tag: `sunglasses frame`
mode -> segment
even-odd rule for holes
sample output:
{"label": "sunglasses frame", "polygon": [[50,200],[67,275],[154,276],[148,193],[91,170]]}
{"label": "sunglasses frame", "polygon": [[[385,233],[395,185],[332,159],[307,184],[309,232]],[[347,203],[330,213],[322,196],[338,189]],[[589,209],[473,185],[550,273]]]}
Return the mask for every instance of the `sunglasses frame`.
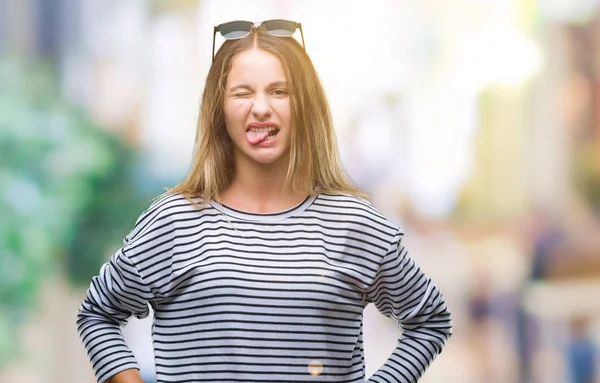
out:
{"label": "sunglasses frame", "polygon": [[[230,38],[226,37],[221,33],[221,36],[226,40],[234,40],[241,39],[247,37],[251,33],[253,29],[258,28],[262,26],[265,30],[265,31],[274,36],[279,37],[292,37],[295,32],[299,29],[301,37],[302,46],[306,52],[304,40],[303,32],[301,23],[290,20],[284,19],[271,19],[260,22],[253,22],[245,20],[236,20],[223,23],[218,25],[214,27],[213,35],[212,50],[212,60],[214,63],[215,53],[215,40],[217,32],[221,32],[222,27],[232,23],[246,23],[251,26],[249,31],[245,35],[238,37]],[[272,22],[276,22],[281,21],[288,22],[295,26],[296,29],[288,36],[283,36],[271,33],[264,25],[264,23]]]}

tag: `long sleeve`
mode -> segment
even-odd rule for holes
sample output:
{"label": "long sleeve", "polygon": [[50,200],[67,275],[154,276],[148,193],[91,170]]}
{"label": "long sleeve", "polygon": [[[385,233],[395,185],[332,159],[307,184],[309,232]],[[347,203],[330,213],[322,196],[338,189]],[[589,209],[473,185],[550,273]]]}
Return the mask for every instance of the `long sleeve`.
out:
{"label": "long sleeve", "polygon": [[443,348],[452,333],[451,317],[442,296],[436,285],[420,269],[409,256],[402,243],[403,235],[400,231],[395,237],[392,246],[383,258],[372,284],[366,292],[366,300],[373,303],[381,313],[398,321],[403,333],[396,348],[385,363],[368,381],[372,383],[403,383],[416,382]]}
{"label": "long sleeve", "polygon": [[90,358],[97,379],[100,383],[117,373],[127,369],[139,367],[131,351],[124,341],[121,329],[132,315],[142,319],[149,314],[148,302],[152,299],[153,295],[138,272],[136,268],[126,254],[126,246],[115,253],[110,260],[102,267],[98,276],[94,277],[88,290],[86,297],[81,306],[77,318],[77,326],[79,334]]}

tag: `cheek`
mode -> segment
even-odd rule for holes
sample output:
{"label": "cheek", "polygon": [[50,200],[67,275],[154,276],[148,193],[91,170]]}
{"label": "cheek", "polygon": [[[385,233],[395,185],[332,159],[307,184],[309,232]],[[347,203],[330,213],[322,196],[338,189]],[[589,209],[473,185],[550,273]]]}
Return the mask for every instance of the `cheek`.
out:
{"label": "cheek", "polygon": [[291,117],[291,102],[288,100],[282,100],[282,102],[277,105],[277,109],[278,113],[282,119],[286,119],[288,123],[290,123]]}
{"label": "cheek", "polygon": [[235,113],[235,109],[231,102],[225,102],[223,105],[223,110],[225,121],[232,120]]}
{"label": "cheek", "polygon": [[250,111],[250,107],[249,103],[242,100],[234,100],[224,104],[224,108],[223,108],[225,120],[235,124],[236,123],[243,123]]}
{"label": "cheek", "polygon": [[225,103],[223,111],[224,112],[225,128],[230,139],[234,141],[245,140],[245,127],[251,108],[248,102],[244,102],[244,100],[234,100],[231,102]]}

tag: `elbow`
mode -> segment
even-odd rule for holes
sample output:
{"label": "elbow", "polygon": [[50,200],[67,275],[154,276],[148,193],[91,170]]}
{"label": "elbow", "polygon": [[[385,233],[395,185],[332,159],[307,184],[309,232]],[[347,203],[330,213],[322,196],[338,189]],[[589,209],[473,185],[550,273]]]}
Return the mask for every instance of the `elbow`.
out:
{"label": "elbow", "polygon": [[448,309],[444,306],[443,310],[441,310],[435,315],[429,318],[428,323],[423,326],[421,331],[427,334],[430,341],[436,350],[436,354],[439,355],[446,346],[448,341],[453,336],[453,328],[451,315]]}
{"label": "elbow", "polygon": [[99,310],[94,306],[89,304],[85,300],[79,309],[75,319],[76,327],[78,332],[82,337],[86,333],[92,331],[96,328],[105,327],[118,327],[124,325],[126,321],[119,321],[114,317],[105,312]]}
{"label": "elbow", "polygon": [[442,338],[442,343],[444,344],[452,337],[453,331],[452,315],[446,303],[444,298],[438,290],[438,295],[436,301],[434,313],[430,318],[430,322]]}
{"label": "elbow", "polygon": [[78,311],[75,320],[76,327],[80,337],[82,337],[91,323],[98,322],[100,318],[91,311],[86,309],[83,305]]}
{"label": "elbow", "polygon": [[453,333],[453,327],[451,313],[441,300],[434,311],[416,318],[409,322],[402,322],[401,325],[404,331],[404,335],[414,337],[430,343],[435,348],[437,353],[440,353]]}
{"label": "elbow", "polygon": [[443,309],[436,315],[434,320],[437,325],[436,327],[440,332],[446,341],[452,337],[453,333],[453,328],[452,317],[451,313],[445,304],[442,302]]}
{"label": "elbow", "polygon": [[443,300],[442,300],[434,314],[429,317],[426,324],[424,326],[436,340],[436,342],[439,347],[438,352],[441,352],[442,348],[444,348],[447,342],[453,336],[453,329],[452,316],[449,310],[446,306]]}
{"label": "elbow", "polygon": [[86,300],[82,303],[77,312],[76,318],[76,322],[77,326],[79,326],[89,321],[97,320],[102,318],[102,316],[98,314],[92,305]]}

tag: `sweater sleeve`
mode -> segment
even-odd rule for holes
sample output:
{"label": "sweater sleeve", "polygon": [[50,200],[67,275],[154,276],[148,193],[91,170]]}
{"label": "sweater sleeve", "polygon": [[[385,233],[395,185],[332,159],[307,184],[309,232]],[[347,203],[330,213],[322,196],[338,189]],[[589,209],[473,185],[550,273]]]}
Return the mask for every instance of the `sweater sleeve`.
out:
{"label": "sweater sleeve", "polygon": [[133,263],[127,255],[127,238],[126,244],[111,257],[110,261],[103,265],[98,276],[94,277],[77,315],[77,326],[80,337],[87,351],[98,382],[102,383],[112,376],[124,370],[133,368],[140,369],[129,347],[125,343],[122,333],[122,327],[132,315],[141,318],[147,317],[149,313],[148,302],[153,299],[153,294],[146,284]]}
{"label": "sweater sleeve", "polygon": [[402,243],[403,233],[399,231],[395,237],[392,246],[383,258],[372,284],[366,292],[366,300],[373,303],[381,313],[396,320],[399,324],[403,332],[396,348],[382,367],[371,376],[368,382],[375,383],[406,383],[418,381],[430,364],[442,350],[452,333],[451,317],[439,290],[429,277],[425,275],[410,257]]}

